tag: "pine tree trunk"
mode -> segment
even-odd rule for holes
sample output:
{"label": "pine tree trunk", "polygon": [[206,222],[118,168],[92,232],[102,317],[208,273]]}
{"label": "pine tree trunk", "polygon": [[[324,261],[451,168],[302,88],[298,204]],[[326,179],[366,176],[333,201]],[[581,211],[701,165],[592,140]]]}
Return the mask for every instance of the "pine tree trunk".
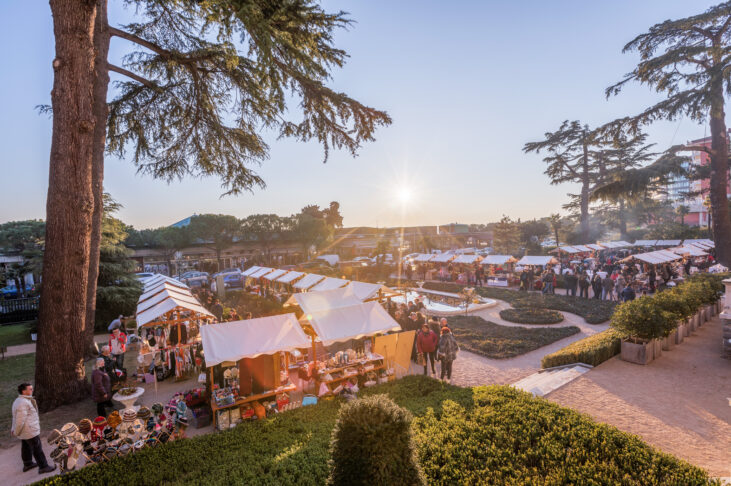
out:
{"label": "pine tree trunk", "polygon": [[35,378],[36,394],[41,410],[48,410],[62,404],[76,402],[88,394],[84,363],[84,334],[90,241],[94,205],[92,186],[93,143],[95,120],[93,111],[94,53],[93,35],[97,9],[95,1],[63,0],[50,0],[53,17],[56,56],[53,62],[54,82],[52,93],[53,123],[48,187],[43,284],[39,313],[39,333],[37,345]]}
{"label": "pine tree trunk", "polygon": [[711,146],[711,152],[710,191],[712,226],[715,243],[716,259],[725,266],[731,266],[731,220],[729,214],[727,191],[728,179],[728,149],[724,108],[724,97],[723,82],[719,81],[712,86],[711,111],[710,125],[712,141]]}
{"label": "pine tree trunk", "polygon": [[96,121],[94,132],[92,183],[94,202],[94,210],[92,218],[92,229],[90,245],[89,273],[86,300],[86,322],[85,327],[86,357],[92,357],[94,350],[94,334],[97,284],[99,273],[100,251],[103,211],[103,188],[104,158],[106,143],[106,124],[108,115],[107,94],[109,79],[107,61],[110,39],[107,20],[107,0],[98,0],[98,10],[94,38],[96,59],[95,63],[94,104],[93,108]]}

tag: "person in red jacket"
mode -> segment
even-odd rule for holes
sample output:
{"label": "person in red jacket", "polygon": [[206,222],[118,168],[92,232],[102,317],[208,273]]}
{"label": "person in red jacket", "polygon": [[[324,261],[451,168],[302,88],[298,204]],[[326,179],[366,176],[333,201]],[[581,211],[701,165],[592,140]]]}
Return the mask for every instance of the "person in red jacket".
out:
{"label": "person in red jacket", "polygon": [[430,360],[431,366],[432,374],[436,376],[435,364],[437,345],[438,347],[439,338],[437,334],[429,328],[428,324],[424,323],[417,337],[417,351],[424,354],[424,375],[428,375],[428,365]]}

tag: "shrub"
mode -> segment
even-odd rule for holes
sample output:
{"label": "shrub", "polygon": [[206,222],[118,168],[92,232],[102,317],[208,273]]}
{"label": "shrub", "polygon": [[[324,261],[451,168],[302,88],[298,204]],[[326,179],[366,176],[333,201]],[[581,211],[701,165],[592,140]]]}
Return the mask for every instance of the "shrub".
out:
{"label": "shrub", "polygon": [[563,348],[542,358],[541,364],[543,368],[547,368],[569,364],[578,363],[585,363],[594,366],[598,365],[618,354],[621,348],[620,336],[612,329],[608,329],[604,331],[574,342]]}
{"label": "shrub", "polygon": [[674,316],[676,321],[685,320],[692,316],[693,312],[682,289],[683,288],[676,288],[658,293],[653,298],[654,301],[661,309],[670,313]]}
{"label": "shrub", "polygon": [[555,324],[563,321],[563,314],[557,311],[543,308],[533,308],[523,307],[521,308],[513,308],[501,310],[499,314],[502,319],[512,322],[527,324]]}
{"label": "shrub", "polygon": [[642,340],[652,340],[666,336],[675,328],[677,323],[674,315],[662,309],[655,301],[654,296],[645,296],[619,305],[612,316],[610,326],[623,338],[627,339],[632,338]]}
{"label": "shrub", "polygon": [[331,449],[331,473],[328,484],[333,485],[426,485],[426,480],[418,462],[416,448],[411,427],[412,417],[411,413],[395,404],[387,395],[374,395],[346,404],[341,407],[338,419],[332,434]]}

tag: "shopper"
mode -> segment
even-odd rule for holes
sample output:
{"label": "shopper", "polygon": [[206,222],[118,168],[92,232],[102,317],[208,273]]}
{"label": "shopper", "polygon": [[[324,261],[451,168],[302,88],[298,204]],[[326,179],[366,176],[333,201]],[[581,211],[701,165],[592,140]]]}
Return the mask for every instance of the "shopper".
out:
{"label": "shopper", "polygon": [[590,282],[588,277],[586,273],[582,272],[579,277],[578,282],[579,287],[580,297],[588,299],[589,298],[589,294],[588,290],[590,286]]}
{"label": "shopper", "polygon": [[615,283],[608,274],[602,279],[602,300],[612,300],[613,298],[612,296]]}
{"label": "shopper", "polygon": [[211,309],[212,314],[215,316],[218,322],[222,322],[222,318],[224,310],[223,306],[222,305],[218,299],[216,299]]}
{"label": "shopper", "polygon": [[418,353],[422,353],[424,357],[424,375],[428,375],[428,366],[430,361],[432,374],[436,376],[435,364],[436,352],[439,339],[438,335],[429,329],[428,324],[424,323],[421,328],[421,332],[417,335],[417,349]]}
{"label": "shopper", "polygon": [[127,336],[117,328],[112,331],[112,334],[109,340],[109,345],[112,356],[115,362],[115,367],[120,370],[124,370],[124,355],[126,348]]}
{"label": "shopper", "polygon": [[[40,424],[37,404],[32,395],[34,387],[28,383],[23,383],[18,386],[19,395],[15,400],[12,406],[12,419],[11,434],[22,440],[21,449],[21,457],[24,465],[23,473],[38,466],[40,475],[56,470],[56,465],[49,466],[41,445],[40,434]],[[32,461],[34,457],[36,462]]]}
{"label": "shopper", "polygon": [[457,353],[459,349],[456,340],[448,327],[443,327],[441,330],[441,335],[438,347],[438,358],[441,362],[441,366],[440,379],[444,380],[446,373],[448,383],[451,383],[452,367],[453,363],[456,358]]}
{"label": "shopper", "polygon": [[113,320],[108,327],[108,331],[111,333],[114,329],[120,329],[122,328],[123,320],[123,315],[119,315],[118,318]]}
{"label": "shopper", "polygon": [[566,295],[576,296],[576,289],[578,280],[575,274],[571,270],[564,275],[564,283],[566,287]]}
{"label": "shopper", "polygon": [[92,373],[92,399],[97,403],[97,415],[106,417],[106,411],[105,407],[113,408],[114,406],[111,400],[111,380],[109,375],[105,370],[105,362],[104,358],[97,358],[96,362],[96,366]]}
{"label": "shopper", "polygon": [[602,289],[602,279],[599,274],[595,272],[592,279],[592,287],[594,295],[593,298],[599,300],[601,299]]}

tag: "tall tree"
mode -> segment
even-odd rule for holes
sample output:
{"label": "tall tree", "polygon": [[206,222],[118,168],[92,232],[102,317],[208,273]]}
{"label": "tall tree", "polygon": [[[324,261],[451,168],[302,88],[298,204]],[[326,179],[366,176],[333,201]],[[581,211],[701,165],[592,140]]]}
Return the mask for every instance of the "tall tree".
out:
{"label": "tall tree", "polygon": [[312,247],[319,249],[323,248],[325,244],[331,241],[333,237],[334,231],[333,227],[328,224],[324,217],[316,217],[312,215],[311,206],[304,207],[302,212],[292,217],[295,222],[292,233],[292,238],[301,244],[304,252],[305,258],[309,258]]}
{"label": "tall tree", "polygon": [[327,209],[323,210],[324,217],[328,224],[334,228],[343,228],[343,218],[340,212],[340,204],[336,201],[332,201]]}
{"label": "tall tree", "polygon": [[241,234],[241,222],[233,216],[218,214],[205,214],[193,216],[190,221],[188,228],[189,233],[194,242],[196,242],[215,251],[217,260],[217,267],[219,271],[222,269],[222,252],[231,247]]}
{"label": "tall tree", "polygon": [[580,216],[581,234],[585,244],[589,239],[589,212],[590,192],[597,178],[597,155],[596,148],[600,143],[586,125],[582,125],[579,121],[571,121],[565,120],[556,132],[546,132],[544,141],[527,143],[524,147],[524,152],[528,153],[532,152],[539,153],[543,151],[547,152],[547,156],[543,159],[547,166],[545,174],[549,176],[552,185],[567,183],[578,183],[581,187],[581,193],[572,197],[578,200],[578,207]]}
{"label": "tall tree", "polygon": [[703,151],[710,155],[710,197],[717,259],[726,266],[731,265],[731,220],[729,213],[727,193],[728,177],[728,143],[725,119],[725,96],[731,92],[731,2],[724,2],[698,15],[676,20],[669,20],[652,26],[649,31],[636,37],[624,47],[624,52],[637,51],[640,55],[640,63],[620,81],[606,90],[607,96],[618,94],[629,82],[638,82],[651,88],[665,98],[637,115],[619,119],[612,124],[613,128],[638,130],[640,126],[649,124],[659,119],[674,120],[685,116],[701,123],[709,122],[712,141],[710,148],[702,146],[673,147],[670,151]]}
{"label": "tall tree", "polygon": [[[137,21],[119,29],[108,24],[106,0],[51,0],[56,48],[52,97],[53,130],[47,210],[47,261],[43,277],[46,289],[41,304],[37,360],[36,391],[43,410],[80,399],[85,393],[82,351],[90,335],[96,291],[95,266],[101,242],[103,169],[105,148],[120,156],[129,148],[132,159],[140,171],[169,181],[188,175],[220,177],[227,195],[265,184],[251,168],[267,158],[269,149],[258,131],[265,128],[302,141],[315,139],[323,146],[326,160],[331,148],[345,149],[355,155],[362,143],[373,140],[376,128],[391,123],[389,116],[326,86],[333,70],[342,66],[348,54],[334,46],[333,32],[352,23],[345,12],[329,13],[312,0],[129,0]],[[119,62],[108,59],[110,36],[130,42],[135,48]],[[118,84],[117,96],[106,104],[110,71],[129,79]],[[291,99],[299,103],[300,110],[290,110]]]}
{"label": "tall tree", "polygon": [[560,246],[559,233],[560,228],[561,230],[562,224],[561,217],[559,213],[554,213],[549,216],[549,222],[551,229],[554,233],[555,242],[557,247]]}
{"label": "tall tree", "polygon": [[39,275],[42,267],[45,230],[45,223],[40,220],[27,220],[23,221],[16,221],[0,224],[0,248],[5,253],[21,257],[22,262],[12,263],[8,266],[5,278],[14,282],[21,296],[25,296],[24,276],[28,274]]}
{"label": "tall tree", "polygon": [[281,217],[275,214],[258,214],[256,215],[251,215],[241,221],[241,231],[244,238],[256,240],[263,248],[267,264],[271,263],[271,251],[272,247],[276,241],[283,241],[292,229],[292,219]]}
{"label": "tall tree", "polygon": [[680,223],[681,225],[685,225],[684,218],[685,220],[685,216],[689,214],[690,210],[690,209],[687,205],[681,204],[676,207],[676,213],[679,215],[680,219]]}
{"label": "tall tree", "polygon": [[493,245],[497,251],[503,254],[512,254],[517,251],[520,241],[520,229],[517,223],[513,221],[510,217],[503,215],[500,221],[493,226]]}
{"label": "tall tree", "polygon": [[169,273],[174,276],[177,273],[174,267],[173,261],[177,252],[190,245],[191,241],[189,227],[179,227],[169,226],[156,229],[155,234],[154,245],[161,250],[167,264]]}

